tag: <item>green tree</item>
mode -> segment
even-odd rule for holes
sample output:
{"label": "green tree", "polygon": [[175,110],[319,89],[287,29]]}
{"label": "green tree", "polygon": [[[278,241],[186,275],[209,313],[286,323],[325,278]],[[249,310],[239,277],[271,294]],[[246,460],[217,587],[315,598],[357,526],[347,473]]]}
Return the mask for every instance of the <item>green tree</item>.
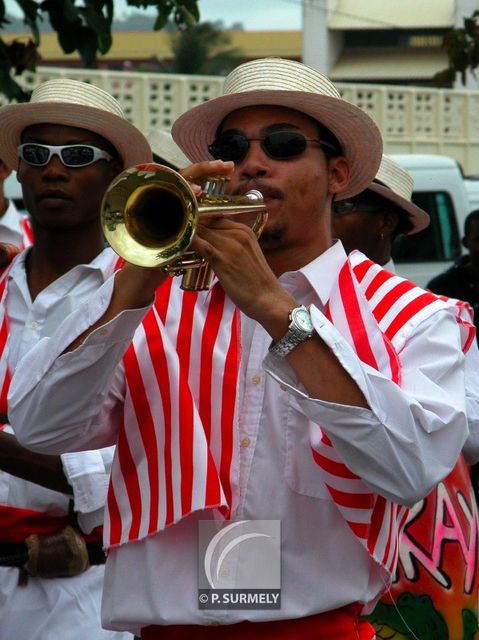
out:
{"label": "green tree", "polygon": [[222,30],[221,23],[204,22],[193,26],[187,30],[178,30],[171,34],[173,58],[171,66],[168,70],[174,73],[212,75],[225,75],[243,60],[240,49],[231,46],[230,36]]}
{"label": "green tree", "polygon": [[[46,19],[57,33],[60,46],[65,53],[78,52],[85,67],[95,68],[98,54],[108,53],[112,43],[112,24],[114,16],[114,0],[44,0],[40,3],[33,0],[15,0],[24,15],[23,21],[33,36],[28,42],[16,42],[8,43],[0,36],[0,91],[10,99],[24,101],[28,99],[28,95],[13,78],[27,69],[33,71],[39,59],[38,50],[41,38],[39,24]],[[179,29],[188,29],[199,20],[198,0],[127,0],[127,5],[138,9],[157,8],[157,15],[153,28],[160,31],[171,18]],[[9,22],[6,13],[5,2],[0,0],[0,32]]]}
{"label": "green tree", "polygon": [[447,53],[449,63],[448,68],[436,74],[433,79],[438,86],[451,86],[456,78],[456,74],[459,74],[463,85],[466,85],[466,80],[467,72],[470,71],[475,74],[476,70],[479,66],[479,10],[476,10],[471,17],[463,19],[463,27],[448,30],[444,36],[443,45]]}

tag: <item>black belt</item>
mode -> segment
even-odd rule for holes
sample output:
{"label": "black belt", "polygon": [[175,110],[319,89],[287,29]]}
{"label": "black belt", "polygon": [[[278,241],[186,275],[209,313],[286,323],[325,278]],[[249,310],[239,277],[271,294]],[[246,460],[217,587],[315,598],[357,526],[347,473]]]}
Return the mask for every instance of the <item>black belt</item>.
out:
{"label": "black belt", "polygon": [[[11,567],[21,567],[25,565],[29,558],[27,545],[24,543],[20,543],[0,542],[0,566]],[[105,563],[106,559],[101,542],[86,542],[86,546],[89,558],[90,565],[100,565]]]}

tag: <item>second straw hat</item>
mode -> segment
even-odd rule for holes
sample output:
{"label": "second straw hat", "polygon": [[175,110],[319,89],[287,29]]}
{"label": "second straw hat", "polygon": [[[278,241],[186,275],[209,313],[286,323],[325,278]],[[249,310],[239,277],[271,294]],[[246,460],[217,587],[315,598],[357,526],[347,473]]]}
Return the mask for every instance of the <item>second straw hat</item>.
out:
{"label": "second straw hat", "polygon": [[152,130],[146,135],[154,155],[165,161],[176,169],[181,169],[191,164],[191,162],[174,141],[170,133],[163,130]]}
{"label": "second straw hat", "polygon": [[21,135],[24,129],[35,124],[56,124],[84,129],[100,135],[109,141],[115,148],[123,160],[125,168],[138,164],[151,161],[152,156],[150,147],[144,135],[132,124],[127,119],[118,101],[108,93],[100,88],[85,82],[63,78],[46,81],[35,88],[28,103],[6,105],[0,109],[0,146],[2,159],[9,168],[16,169],[18,162],[17,149],[21,141]]}
{"label": "second straw hat", "polygon": [[417,233],[425,228],[429,225],[430,221],[429,215],[422,209],[415,205],[411,200],[413,189],[413,178],[407,171],[391,158],[384,155],[379,169],[374,181],[369,185],[368,190],[375,192],[393,203],[407,214],[412,225],[412,228],[406,235]]}

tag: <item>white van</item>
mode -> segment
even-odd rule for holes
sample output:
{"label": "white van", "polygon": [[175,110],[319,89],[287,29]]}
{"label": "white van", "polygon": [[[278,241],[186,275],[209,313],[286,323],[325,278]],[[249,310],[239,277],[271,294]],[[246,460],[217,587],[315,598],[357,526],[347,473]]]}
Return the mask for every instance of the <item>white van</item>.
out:
{"label": "white van", "polygon": [[464,221],[468,213],[474,208],[469,201],[461,168],[455,159],[445,156],[417,154],[392,154],[391,157],[408,171],[414,179],[412,201],[430,214],[431,224],[424,230],[411,236],[402,236],[396,239],[391,253],[398,273],[424,287],[430,280],[450,266],[463,252],[461,240],[463,236]]}
{"label": "white van", "polygon": [[467,176],[464,181],[464,183],[468,196],[470,211],[479,209],[479,176]]}

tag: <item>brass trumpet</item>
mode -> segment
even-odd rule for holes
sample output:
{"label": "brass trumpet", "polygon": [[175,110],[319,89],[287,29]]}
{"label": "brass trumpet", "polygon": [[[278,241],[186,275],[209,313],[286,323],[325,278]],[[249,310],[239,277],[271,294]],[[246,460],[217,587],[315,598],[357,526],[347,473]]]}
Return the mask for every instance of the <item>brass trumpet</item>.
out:
{"label": "brass trumpet", "polygon": [[213,273],[207,262],[195,252],[188,250],[195,234],[199,216],[203,219],[241,214],[254,214],[250,225],[258,238],[268,217],[262,194],[254,189],[241,196],[228,196],[223,193],[227,178],[213,177],[209,179],[200,197],[196,198],[188,182],[176,171],[161,165],[151,163],[128,168],[118,175],[109,186],[104,196],[101,209],[101,221],[105,238],[115,252],[130,263],[145,267],[162,267],[171,275],[183,275],[181,288],[194,291],[209,289]]}

